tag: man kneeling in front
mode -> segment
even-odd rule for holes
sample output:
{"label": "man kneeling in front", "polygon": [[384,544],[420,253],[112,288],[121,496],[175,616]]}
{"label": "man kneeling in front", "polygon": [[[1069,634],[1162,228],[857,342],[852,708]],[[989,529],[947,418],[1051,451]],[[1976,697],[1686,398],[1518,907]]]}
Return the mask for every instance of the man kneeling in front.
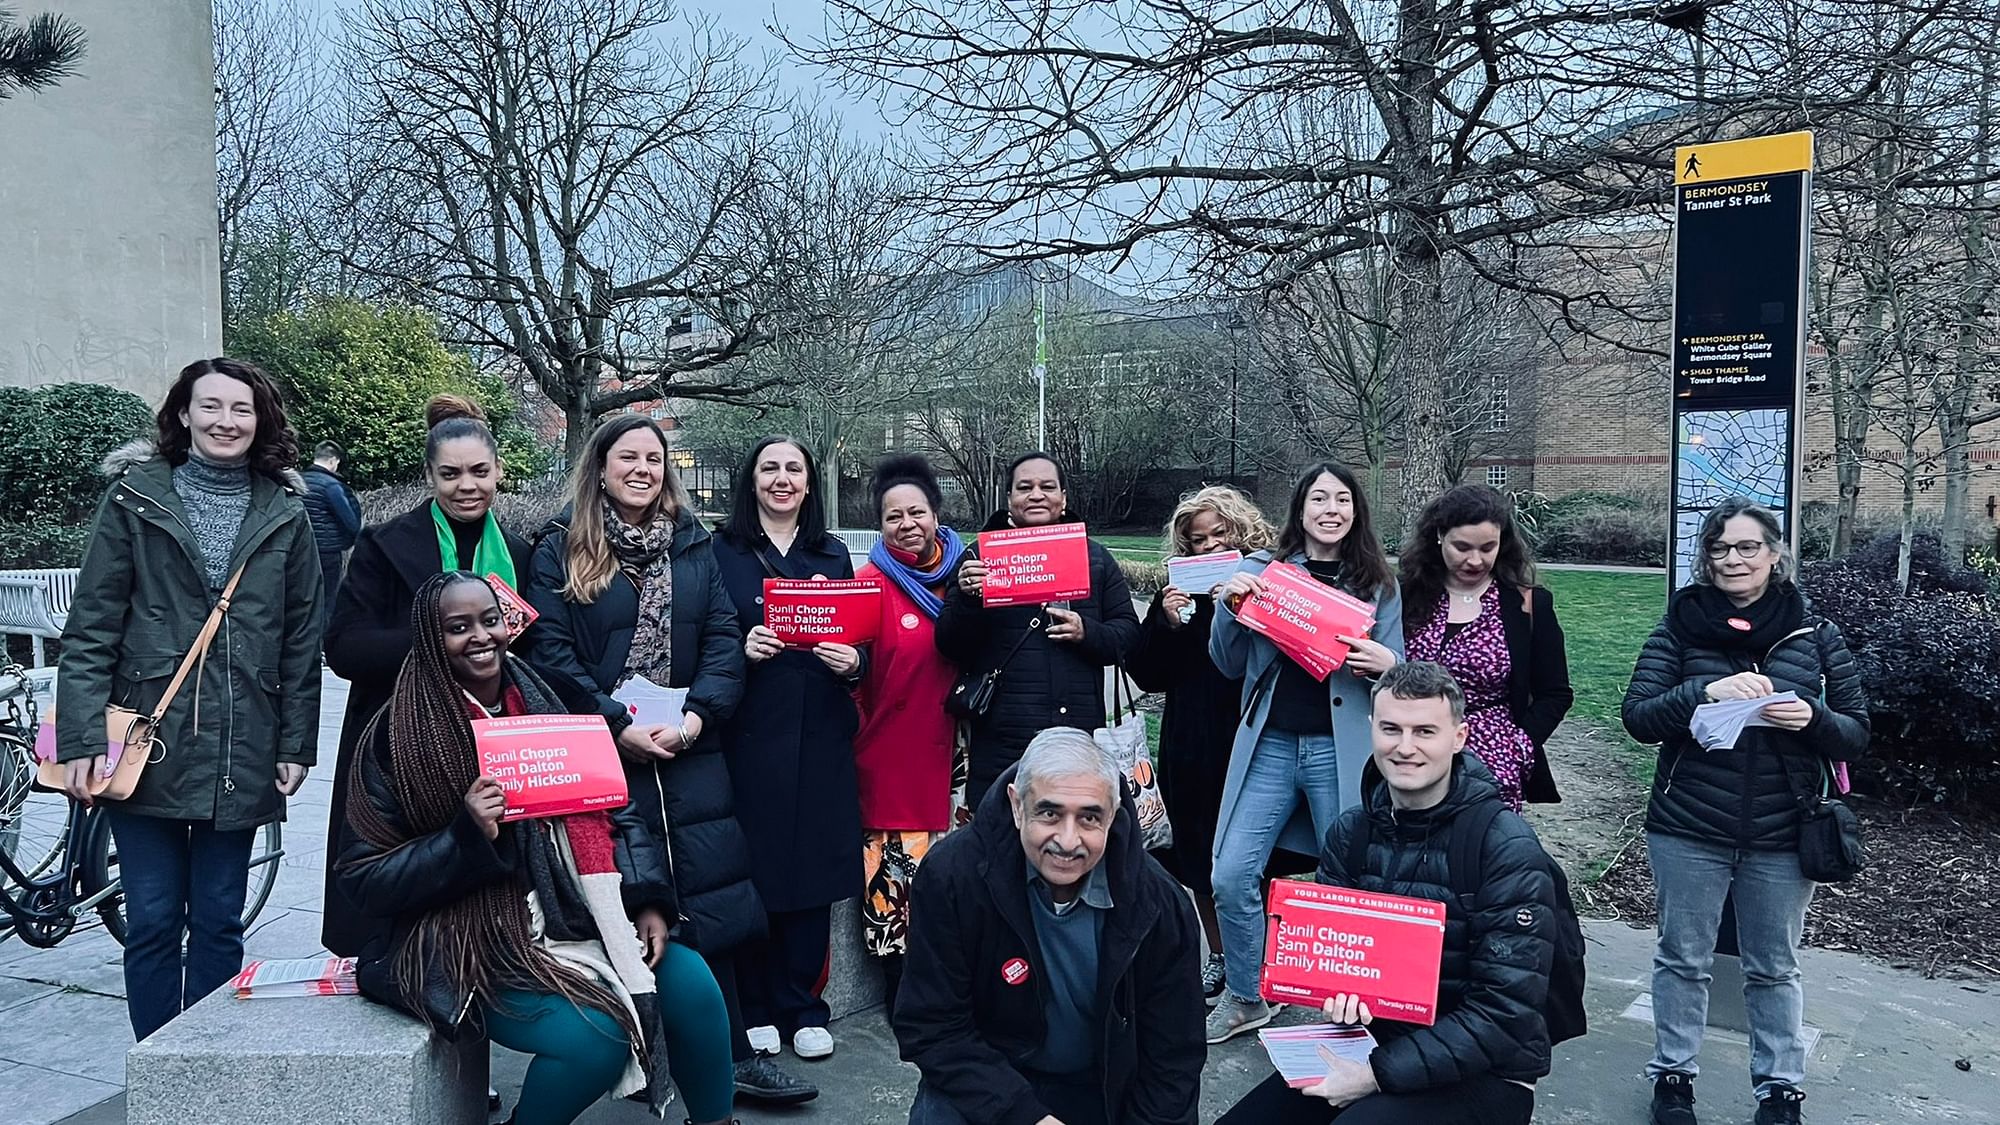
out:
{"label": "man kneeling in front", "polygon": [[1085,731],[1055,727],[1034,737],[1017,764],[989,789],[970,825],[938,841],[920,868],[912,889],[905,969],[892,1020],[903,1058],[919,1067],[921,1079],[909,1125],[1193,1125],[1205,1052],[1199,935],[1189,898],[1143,849],[1130,801],[1122,800],[1121,771]]}
{"label": "man kneeling in front", "polygon": [[[1476,757],[1461,754],[1466,738],[1464,694],[1445,669],[1434,663],[1409,661],[1384,672],[1373,689],[1372,756],[1362,775],[1362,803],[1339,816],[1323,844],[1317,882],[1448,903],[1435,1024],[1428,1026],[1384,1020],[1370,1027],[1379,1042],[1365,1064],[1328,1056],[1329,1074],[1318,1084],[1294,1090],[1275,1073],[1228,1112],[1218,1125],[1443,1125],[1530,1125],[1536,1080],[1550,1072],[1550,1037],[1543,1013],[1555,948],[1558,901],[1549,861],[1530,825],[1517,815],[1496,807],[1502,799],[1493,777]],[[1448,856],[1480,856],[1477,894],[1458,902]],[[1350,994],[1326,1002],[1325,1013],[1336,1023],[1371,1023],[1369,1007]],[[1456,836],[1484,823],[1483,839],[1470,848]]]}

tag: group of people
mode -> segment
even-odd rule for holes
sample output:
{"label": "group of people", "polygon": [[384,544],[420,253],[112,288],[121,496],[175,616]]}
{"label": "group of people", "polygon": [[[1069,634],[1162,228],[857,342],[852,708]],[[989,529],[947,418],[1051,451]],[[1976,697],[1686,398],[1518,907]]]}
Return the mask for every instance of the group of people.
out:
{"label": "group of people", "polygon": [[[677,1088],[690,1121],[727,1122],[736,1097],[795,1104],[819,1092],[776,1059],[826,1059],[835,1048],[823,999],[833,903],[860,896],[863,946],[882,963],[897,1042],[921,1073],[913,1124],[1194,1122],[1206,1049],[1270,1023],[1259,989],[1271,873],[1446,902],[1448,918],[1435,1025],[1374,1021],[1375,1054],[1299,1091],[1273,1075],[1224,1121],[1527,1122],[1552,1050],[1544,1009],[1566,899],[1520,809],[1559,798],[1545,746],[1572,703],[1562,628],[1506,496],[1459,485],[1430,500],[1392,565],[1355,473],[1331,461],[1306,468],[1274,528],[1249,497],[1227,486],[1191,492],[1168,522],[1169,554],[1244,553],[1235,574],[1211,590],[1160,589],[1141,617],[1111,551],[1089,542],[1090,593],[1062,604],[986,606],[980,552],[948,526],[939,479],[920,456],[884,458],[870,485],[881,533],[861,571],[883,589],[875,641],[790,648],[764,624],[764,580],[854,578],[846,544],[830,533],[817,464],[798,440],[765,438],[736,471],[730,511],[713,532],[698,520],[656,422],[630,413],[603,422],[570,469],[566,506],[542,528],[504,528],[493,510],[506,467],[479,409],[447,395],[431,402],[423,461],[432,494],[410,512],[364,527],[327,444],[306,479],[276,385],[253,365],[218,358],[181,371],[157,416],[158,438],[115,454],[64,636],[57,746],[79,800],[102,768],[104,707],[167,708],[152,761],[131,798],[109,804],[130,918],[125,968],[134,1033],[143,1039],[239,970],[250,841],[318,761],[319,659],[350,685],[335,763],[323,937],[329,951],[359,958],[361,990],[448,1035],[481,1035],[534,1056],[511,1120],[567,1123],[606,1093],[664,1103]],[[1777,515],[1731,500],[1702,523],[1696,574],[1644,647],[1624,705],[1627,730],[1662,747],[1646,823],[1662,918],[1654,972],[1654,1123],[1690,1125],[1710,962],[1725,901],[1733,899],[1745,972],[1759,1123],[1799,1120],[1804,1059],[1797,949],[1813,885],[1798,870],[1798,796],[1868,744],[1866,696],[1839,632],[1798,593]],[[471,720],[534,713],[601,715],[623,760],[630,802],[612,811],[503,823],[503,791],[477,765]],[[1278,561],[1374,606],[1374,624],[1320,680],[1237,616]],[[1174,842],[1144,849],[1123,773],[1090,733],[1105,724],[1105,675],[1117,668],[1164,698],[1157,771]],[[1074,522],[1061,464],[1040,451],[1018,457],[988,529]],[[1695,706],[1795,690],[1730,752],[1703,751],[1688,732]],[[619,692],[635,678],[686,694],[670,721],[637,723]],[[222,622],[184,693],[172,678],[212,616]],[[1482,855],[1477,895],[1454,893],[1449,855]],[[1370,1023],[1366,1003],[1347,995],[1327,1002],[1330,1019]]]}

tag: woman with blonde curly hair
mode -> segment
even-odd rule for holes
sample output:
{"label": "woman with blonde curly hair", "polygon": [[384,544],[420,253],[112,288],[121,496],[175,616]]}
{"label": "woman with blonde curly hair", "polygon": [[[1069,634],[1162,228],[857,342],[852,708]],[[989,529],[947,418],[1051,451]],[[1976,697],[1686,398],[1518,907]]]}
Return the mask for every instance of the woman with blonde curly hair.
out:
{"label": "woman with blonde curly hair", "polygon": [[[1194,896],[1211,952],[1202,972],[1205,996],[1216,997],[1224,984],[1221,944],[1210,887],[1211,853],[1235,727],[1240,718],[1241,683],[1220,673],[1208,655],[1210,627],[1214,619],[1214,590],[1184,591],[1168,585],[1156,594],[1144,620],[1141,640],[1125,667],[1140,689],[1165,693],[1158,765],[1162,795],[1175,833],[1172,845],[1154,854]],[[1190,556],[1230,550],[1248,553],[1270,547],[1276,534],[1251,499],[1228,486],[1209,486],[1185,494],[1166,525],[1165,546],[1169,556]]]}

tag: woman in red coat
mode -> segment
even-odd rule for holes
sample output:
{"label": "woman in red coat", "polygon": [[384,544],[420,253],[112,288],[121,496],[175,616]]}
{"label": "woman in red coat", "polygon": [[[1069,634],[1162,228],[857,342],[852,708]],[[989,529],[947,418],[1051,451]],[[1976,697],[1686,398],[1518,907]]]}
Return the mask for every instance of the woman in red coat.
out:
{"label": "woman in red coat", "polygon": [[965,552],[962,542],[950,527],[940,527],[941,492],[934,471],[921,456],[886,457],[877,467],[872,482],[882,533],[858,578],[877,577],[884,589],[880,630],[864,678],[855,692],[861,721],[854,739],[864,837],[865,886],[862,909],[865,948],[883,960],[892,1007],[904,951],[909,887],[921,860],[942,833],[970,818],[963,805],[966,776],[964,759],[956,753],[956,720],[943,707],[958,670],[937,651],[933,634],[945,586]]}

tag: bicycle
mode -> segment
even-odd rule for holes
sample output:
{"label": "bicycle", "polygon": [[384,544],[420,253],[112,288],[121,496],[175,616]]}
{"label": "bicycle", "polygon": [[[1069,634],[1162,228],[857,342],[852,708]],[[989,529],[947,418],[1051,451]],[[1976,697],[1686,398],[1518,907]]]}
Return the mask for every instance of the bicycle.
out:
{"label": "bicycle", "polygon": [[[17,934],[31,948],[52,948],[85,925],[84,919],[94,910],[107,932],[122,945],[127,934],[115,839],[101,807],[91,807],[38,783],[34,741],[40,718],[31,680],[22,665],[10,663],[0,669],[0,943]],[[246,928],[264,908],[272,892],[284,852],[279,822],[264,826],[259,847],[253,848],[243,920]]]}

